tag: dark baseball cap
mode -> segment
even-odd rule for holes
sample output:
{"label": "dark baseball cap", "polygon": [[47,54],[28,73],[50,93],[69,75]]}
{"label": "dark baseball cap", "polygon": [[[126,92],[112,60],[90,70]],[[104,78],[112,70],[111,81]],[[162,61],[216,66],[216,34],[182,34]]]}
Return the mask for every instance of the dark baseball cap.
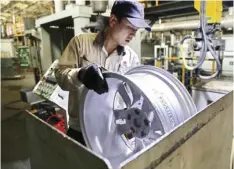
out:
{"label": "dark baseball cap", "polygon": [[151,31],[151,27],[148,25],[144,19],[144,9],[143,5],[138,2],[134,0],[116,0],[113,5],[112,7],[111,14],[113,14],[117,16],[118,17],[124,17],[134,26],[138,28],[145,28],[147,31]]}

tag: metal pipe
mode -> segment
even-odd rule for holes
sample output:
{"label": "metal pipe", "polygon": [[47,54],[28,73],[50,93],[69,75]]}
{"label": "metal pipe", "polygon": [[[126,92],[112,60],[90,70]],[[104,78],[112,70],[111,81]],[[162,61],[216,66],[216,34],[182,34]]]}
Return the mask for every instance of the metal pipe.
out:
{"label": "metal pipe", "polygon": [[[159,24],[154,24],[151,29],[153,30],[151,31],[164,31],[175,30],[179,30],[183,29],[184,30],[195,29],[199,27],[199,20],[195,20],[191,21],[185,21],[175,22]],[[223,18],[221,22],[221,26],[226,28],[230,27],[234,27],[233,26],[234,23],[233,18],[229,17],[231,18]]]}
{"label": "metal pipe", "polygon": [[[180,60],[183,58],[179,57],[167,57],[163,59],[168,60],[170,61],[171,60]],[[184,58],[187,60],[197,60],[200,58]],[[205,59],[205,61],[216,61],[213,59]]]}
{"label": "metal pipe", "polygon": [[55,9],[55,13],[60,12],[63,10],[63,1],[61,0],[54,0]]}
{"label": "metal pipe", "polygon": [[185,85],[185,66],[183,62],[182,67],[182,84]]}
{"label": "metal pipe", "polygon": [[190,86],[193,86],[193,71],[190,71]]}
{"label": "metal pipe", "polygon": [[212,64],[212,75],[215,71],[215,61],[213,59]]}

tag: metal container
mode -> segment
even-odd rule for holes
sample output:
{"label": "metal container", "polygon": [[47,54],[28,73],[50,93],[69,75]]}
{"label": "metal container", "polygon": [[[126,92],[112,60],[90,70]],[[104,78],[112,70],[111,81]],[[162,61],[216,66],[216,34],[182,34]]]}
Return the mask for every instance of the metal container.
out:
{"label": "metal container", "polygon": [[91,5],[94,13],[104,13],[106,10],[108,3],[108,1],[91,1]]}
{"label": "metal container", "polygon": [[108,72],[104,73],[109,87],[108,93],[100,95],[91,90],[84,90],[82,94],[80,114],[80,120],[82,132],[87,146],[97,153],[101,155],[109,160],[113,168],[119,168],[122,162],[141,150],[158,141],[161,136],[167,133],[193,115],[197,112],[195,105],[190,95],[180,81],[179,81],[169,73],[161,69],[151,66],[140,66],[130,70],[124,75]]}

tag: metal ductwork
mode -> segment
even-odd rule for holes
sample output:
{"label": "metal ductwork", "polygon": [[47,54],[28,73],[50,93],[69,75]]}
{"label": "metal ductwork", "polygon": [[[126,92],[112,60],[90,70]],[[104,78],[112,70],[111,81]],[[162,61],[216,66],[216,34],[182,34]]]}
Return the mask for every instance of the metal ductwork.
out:
{"label": "metal ductwork", "polygon": [[[190,21],[184,21],[176,22],[166,23],[158,24],[154,24],[151,29],[153,30],[151,31],[161,31],[178,30],[182,30],[197,29],[199,26],[200,21],[198,20],[194,20]],[[234,22],[233,18],[229,17],[225,18],[223,18],[221,22],[221,27],[227,28],[232,27],[233,27]]]}

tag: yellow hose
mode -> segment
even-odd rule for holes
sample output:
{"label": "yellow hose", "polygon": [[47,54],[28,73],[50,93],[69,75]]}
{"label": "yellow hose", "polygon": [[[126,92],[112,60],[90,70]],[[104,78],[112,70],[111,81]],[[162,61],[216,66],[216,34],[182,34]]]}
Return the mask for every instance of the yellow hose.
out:
{"label": "yellow hose", "polygon": [[183,49],[183,45],[181,43],[180,48],[180,50],[183,63],[184,67],[188,70],[193,70],[196,68],[194,67],[188,66],[186,61],[185,58]]}
{"label": "yellow hose", "polygon": [[183,63],[182,68],[182,84],[185,85],[185,67]]}

